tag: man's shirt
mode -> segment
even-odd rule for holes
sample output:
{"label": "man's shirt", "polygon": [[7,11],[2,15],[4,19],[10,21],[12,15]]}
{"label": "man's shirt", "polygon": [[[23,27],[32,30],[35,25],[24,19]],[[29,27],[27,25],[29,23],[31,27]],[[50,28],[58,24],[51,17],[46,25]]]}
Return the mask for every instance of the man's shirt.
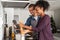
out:
{"label": "man's shirt", "polygon": [[39,16],[33,17],[35,16],[30,16],[27,20],[25,24],[25,25],[29,26],[36,27],[37,24],[39,19],[41,18]]}

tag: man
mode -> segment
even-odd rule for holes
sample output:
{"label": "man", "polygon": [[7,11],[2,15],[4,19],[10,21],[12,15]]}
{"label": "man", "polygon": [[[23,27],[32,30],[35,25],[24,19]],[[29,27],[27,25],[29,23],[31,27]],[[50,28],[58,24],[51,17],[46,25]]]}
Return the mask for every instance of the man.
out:
{"label": "man", "polygon": [[[25,24],[25,25],[29,26],[36,27],[39,19],[41,18],[39,17],[38,17],[36,12],[34,8],[35,5],[34,4],[30,4],[28,8],[30,13],[31,13],[30,18],[29,16]],[[33,39],[34,40],[38,40],[38,35],[36,34],[39,34],[34,32],[32,33]],[[30,34],[30,33],[29,32],[29,34]]]}
{"label": "man", "polygon": [[31,15],[30,14],[30,18],[29,16],[25,24],[25,25],[30,26],[31,24],[31,22],[30,22],[32,18],[32,16],[34,16],[33,10],[34,6],[34,4],[30,4],[28,8]]}
{"label": "man", "polygon": [[[39,18],[41,18],[37,16],[37,12],[36,14],[34,8],[35,5],[34,4],[30,4],[28,8],[31,15],[30,14],[30,18],[29,16],[25,24],[25,25],[29,26],[33,26],[33,27],[37,25],[37,24],[38,23],[34,24],[34,21],[38,21]],[[33,24],[32,25],[32,23],[33,23]]]}

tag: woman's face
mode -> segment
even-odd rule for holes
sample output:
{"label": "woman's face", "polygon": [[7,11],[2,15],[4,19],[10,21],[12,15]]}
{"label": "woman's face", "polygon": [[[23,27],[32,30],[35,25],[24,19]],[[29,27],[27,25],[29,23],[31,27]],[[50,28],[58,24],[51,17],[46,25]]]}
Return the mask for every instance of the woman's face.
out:
{"label": "woman's face", "polygon": [[43,8],[41,6],[41,8],[37,6],[35,8],[36,12],[37,10],[38,15],[41,15],[43,12]]}

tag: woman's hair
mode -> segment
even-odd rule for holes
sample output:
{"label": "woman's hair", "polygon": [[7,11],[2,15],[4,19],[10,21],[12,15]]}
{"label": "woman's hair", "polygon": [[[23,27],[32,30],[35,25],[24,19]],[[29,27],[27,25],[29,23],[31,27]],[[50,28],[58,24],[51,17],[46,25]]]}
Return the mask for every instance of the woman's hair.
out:
{"label": "woman's hair", "polygon": [[48,2],[46,1],[37,1],[35,5],[35,7],[38,6],[39,7],[43,7],[43,11],[47,10],[49,7],[50,6]]}

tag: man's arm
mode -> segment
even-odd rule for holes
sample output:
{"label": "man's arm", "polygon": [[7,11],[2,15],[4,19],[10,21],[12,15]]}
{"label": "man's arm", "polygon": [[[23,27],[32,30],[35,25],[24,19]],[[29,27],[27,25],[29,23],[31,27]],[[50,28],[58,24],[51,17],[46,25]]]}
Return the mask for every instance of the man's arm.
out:
{"label": "man's arm", "polygon": [[20,29],[22,27],[23,28],[27,28],[25,29],[31,30],[33,28],[30,26],[24,25],[24,24],[20,22]]}
{"label": "man's arm", "polygon": [[31,17],[29,17],[26,22],[25,25],[30,26],[31,24]]}

